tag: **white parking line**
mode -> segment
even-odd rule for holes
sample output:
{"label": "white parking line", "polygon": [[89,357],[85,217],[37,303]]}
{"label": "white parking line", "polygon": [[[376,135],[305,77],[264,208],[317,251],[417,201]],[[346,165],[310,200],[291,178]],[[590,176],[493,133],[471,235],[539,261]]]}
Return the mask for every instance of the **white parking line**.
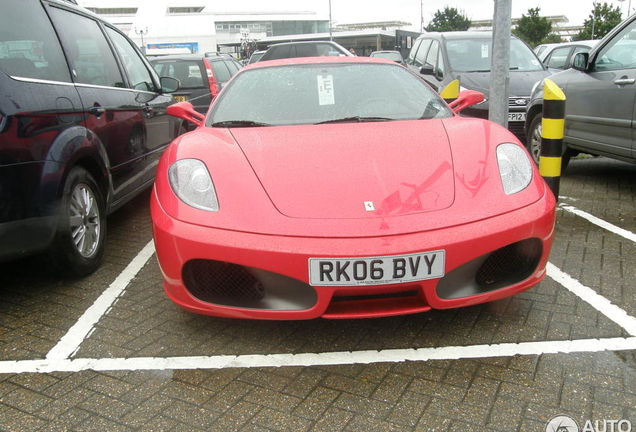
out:
{"label": "white parking line", "polygon": [[294,366],[299,367],[383,363],[396,363],[408,361],[453,360],[477,358],[506,357],[521,355],[533,355],[632,350],[636,350],[636,337],[628,338],[589,339],[569,341],[552,341],[445,347],[437,348],[397,349],[374,351],[370,350],[364,351],[291,354],[199,356],[158,358],[154,357],[130,358],[75,359],[49,360],[7,361],[0,362],[0,374],[70,372],[77,372],[86,370],[105,371],[212,369],[271,367],[281,367]]}
{"label": "white parking line", "polygon": [[[206,369],[297,366],[315,366],[388,362],[421,361],[431,360],[500,357],[520,355],[538,355],[555,353],[594,352],[609,351],[636,350],[636,337],[494,344],[490,345],[455,346],[450,347],[369,351],[258,355],[239,355],[176,357],[161,358],[153,357],[133,358],[69,359],[90,334],[101,317],[108,311],[130,282],[147,262],[154,252],[154,246],[152,240],[98,299],[49,353],[44,360],[0,361],[0,373],[31,373],[76,372],[84,370],[151,370]],[[636,320],[620,308],[549,263],[547,270],[549,276],[623,328],[632,336],[636,336]],[[610,231],[636,242],[636,235],[570,206],[560,205],[563,209],[578,215]]]}
{"label": "white parking line", "polygon": [[92,331],[103,315],[108,311],[130,282],[143,267],[155,251],[153,241],[150,241],[115,280],[85,312],[61,339],[56,346],[52,348],[45,359],[54,360],[65,359],[70,358]]}
{"label": "white parking line", "polygon": [[633,242],[636,242],[636,234],[605,221],[599,218],[577,208],[564,204],[560,204],[559,207],[567,211],[577,215],[600,227],[605,229],[613,233],[623,237]]}
{"label": "white parking line", "polygon": [[636,336],[636,318],[629,315],[622,309],[605,298],[592,289],[582,284],[577,280],[562,271],[552,264],[548,262],[547,271],[547,275],[570,291],[624,329],[632,336]]}

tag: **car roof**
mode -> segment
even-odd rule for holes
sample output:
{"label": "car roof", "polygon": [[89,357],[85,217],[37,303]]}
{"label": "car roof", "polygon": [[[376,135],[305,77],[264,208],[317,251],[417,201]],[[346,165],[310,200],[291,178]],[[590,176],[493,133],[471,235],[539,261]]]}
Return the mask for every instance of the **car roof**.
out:
{"label": "car roof", "polygon": [[299,57],[271,60],[264,62],[257,62],[246,66],[239,71],[239,73],[246,70],[251,70],[257,68],[263,68],[281,66],[317,64],[357,63],[366,64],[370,63],[394,65],[398,67],[402,67],[390,60],[375,57],[341,56],[325,56],[323,57]]}
{"label": "car roof", "polygon": [[195,60],[201,60],[205,58],[212,61],[223,59],[230,59],[235,60],[228,54],[222,54],[218,56],[207,56],[203,54],[175,54],[173,55],[159,56],[148,59],[152,62],[163,61],[188,60],[190,61]]}
{"label": "car roof", "polygon": [[[451,40],[456,39],[492,39],[493,33],[490,31],[456,31],[454,32],[430,32],[422,34],[419,38],[424,38],[427,36],[434,36],[443,38]],[[514,38],[517,36],[510,35]]]}

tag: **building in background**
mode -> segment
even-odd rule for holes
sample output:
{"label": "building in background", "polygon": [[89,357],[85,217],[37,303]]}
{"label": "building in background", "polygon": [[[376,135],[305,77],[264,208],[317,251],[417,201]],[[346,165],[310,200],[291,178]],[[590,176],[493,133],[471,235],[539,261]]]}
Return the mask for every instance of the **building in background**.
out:
{"label": "building in background", "polygon": [[[230,51],[240,54],[235,47],[243,45],[247,42],[269,37],[325,32],[329,31],[328,13],[320,11],[318,7],[311,9],[312,2],[290,2],[297,10],[288,9],[279,11],[220,10],[219,2],[208,0],[196,0],[191,2],[192,6],[182,6],[183,2],[176,0],[112,0],[107,3],[102,0],[80,0],[81,5],[104,18],[123,31],[150,55],[183,53],[187,52]],[[225,10],[235,5],[224,3]]]}

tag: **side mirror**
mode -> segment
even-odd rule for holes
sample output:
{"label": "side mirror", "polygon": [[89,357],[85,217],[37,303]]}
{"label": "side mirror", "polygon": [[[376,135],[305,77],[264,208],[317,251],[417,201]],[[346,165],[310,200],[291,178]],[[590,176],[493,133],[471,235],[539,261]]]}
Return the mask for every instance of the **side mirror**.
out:
{"label": "side mirror", "polygon": [[420,74],[425,75],[435,75],[435,67],[429,64],[424,64],[420,69]]}
{"label": "side mirror", "polygon": [[471,106],[484,101],[485,97],[483,93],[477,91],[471,90],[465,90],[460,92],[456,100],[452,101],[449,105],[452,109],[455,114],[459,113],[461,111],[467,107]]}
{"label": "side mirror", "polygon": [[204,121],[205,117],[204,115],[196,111],[193,106],[190,102],[181,102],[173,104],[167,107],[167,114],[172,116],[183,119],[192,123],[198,127],[202,126]]}
{"label": "side mirror", "polygon": [[588,67],[589,59],[589,53],[585,53],[581,52],[576,54],[572,63],[572,68],[573,68],[580,71],[586,71]]}
{"label": "side mirror", "polygon": [[178,90],[180,86],[180,81],[177,79],[173,77],[160,77],[160,81],[162,92],[167,93],[172,93]]}

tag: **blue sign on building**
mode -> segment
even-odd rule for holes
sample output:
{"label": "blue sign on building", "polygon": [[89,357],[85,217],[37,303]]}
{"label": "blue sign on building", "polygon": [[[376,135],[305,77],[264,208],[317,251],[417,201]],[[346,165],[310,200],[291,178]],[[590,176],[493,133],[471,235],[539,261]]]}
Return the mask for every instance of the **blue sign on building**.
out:
{"label": "blue sign on building", "polygon": [[147,49],[173,49],[184,48],[188,49],[192,53],[197,53],[199,48],[198,46],[198,42],[189,42],[185,43],[159,43],[147,44]]}

